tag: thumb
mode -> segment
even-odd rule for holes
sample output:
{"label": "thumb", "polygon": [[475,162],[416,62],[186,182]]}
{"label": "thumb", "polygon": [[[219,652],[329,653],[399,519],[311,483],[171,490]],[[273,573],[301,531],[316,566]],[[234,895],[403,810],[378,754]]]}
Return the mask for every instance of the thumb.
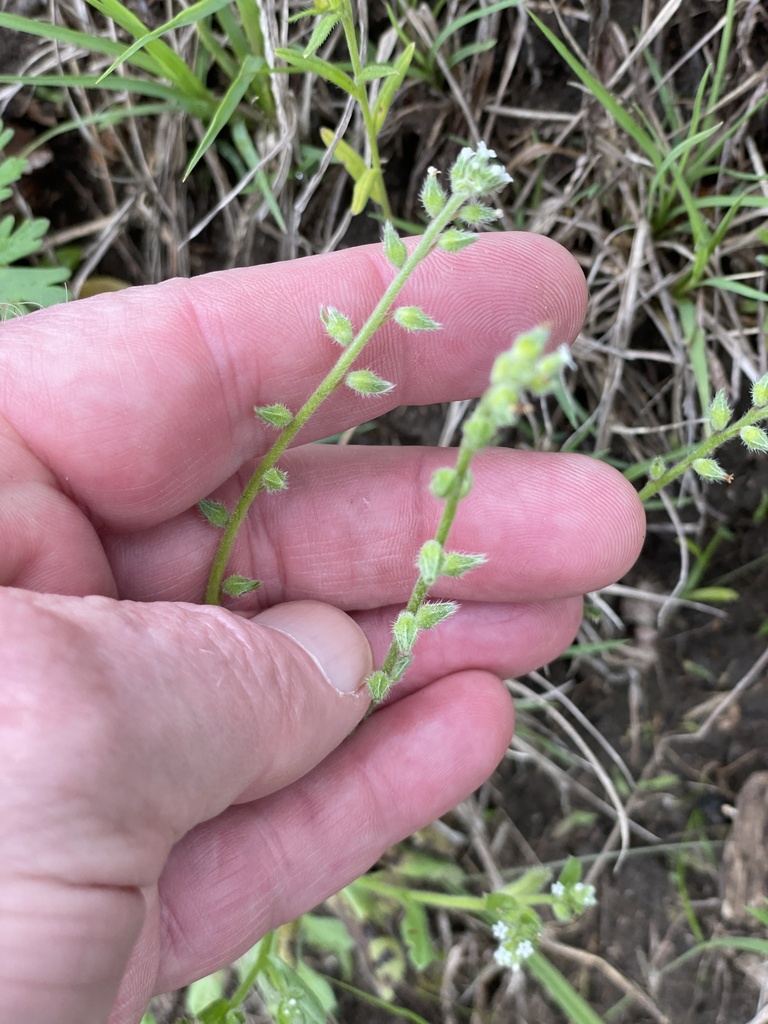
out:
{"label": "thumb", "polygon": [[[172,845],[196,824],[214,817],[232,803],[272,793],[305,774],[341,742],[363,716],[368,700],[355,694],[371,668],[371,653],[361,629],[345,613],[313,601],[283,605],[249,621],[218,608],[176,604],[136,604],[101,598],[71,598],[0,589],[0,664],[0,741],[5,769],[0,778],[0,909],[0,981],[7,1018],[80,1024],[106,1020],[146,913],[146,894],[156,883]],[[40,991],[39,964],[46,964],[46,986]]]}

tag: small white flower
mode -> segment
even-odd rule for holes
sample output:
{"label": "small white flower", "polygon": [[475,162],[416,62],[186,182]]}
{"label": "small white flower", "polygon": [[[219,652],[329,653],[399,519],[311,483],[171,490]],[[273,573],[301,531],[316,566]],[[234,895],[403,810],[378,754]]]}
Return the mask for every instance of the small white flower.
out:
{"label": "small white flower", "polygon": [[504,921],[498,921],[493,925],[492,932],[493,936],[500,942],[504,942],[507,938],[509,934],[509,927]]}
{"label": "small white flower", "polygon": [[500,966],[514,970],[519,968],[519,963],[515,961],[512,953],[506,946],[499,946],[494,953],[494,959]]}
{"label": "small white flower", "polygon": [[515,955],[520,962],[524,961],[532,956],[534,952],[534,947],[530,940],[526,939],[517,944],[515,951]]}
{"label": "small white flower", "polygon": [[573,893],[580,905],[584,908],[591,907],[596,905],[596,898],[594,886],[578,882],[573,886]]}
{"label": "small white flower", "polygon": [[560,897],[564,896],[565,892],[565,888],[563,884],[559,881],[551,884],[551,894],[556,897]]}

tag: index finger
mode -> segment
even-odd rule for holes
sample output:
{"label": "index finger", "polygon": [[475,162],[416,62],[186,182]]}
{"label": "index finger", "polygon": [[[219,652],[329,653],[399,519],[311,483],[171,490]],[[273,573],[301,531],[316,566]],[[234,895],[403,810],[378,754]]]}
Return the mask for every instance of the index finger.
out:
{"label": "index finger", "polygon": [[[215,273],[204,277],[129,290],[35,313],[2,326],[0,353],[0,412],[77,500],[102,522],[115,529],[135,529],[165,521],[217,487],[274,439],[274,432],[254,417],[252,406],[284,402],[295,412],[333,365],[339,350],[325,334],[318,314],[322,304],[338,307],[359,329],[393,276],[378,244],[286,263]],[[444,325],[442,331],[408,335],[393,322],[384,326],[359,361],[398,386],[388,395],[364,399],[344,387],[331,397],[298,437],[300,443],[341,430],[402,404],[423,404],[476,396],[484,388],[492,359],[521,331],[545,321],[552,324],[552,344],[571,341],[580,327],[585,305],[585,285],[579,266],[560,246],[541,236],[516,233],[486,235],[462,254],[431,253],[402,291],[399,303],[418,305]]]}

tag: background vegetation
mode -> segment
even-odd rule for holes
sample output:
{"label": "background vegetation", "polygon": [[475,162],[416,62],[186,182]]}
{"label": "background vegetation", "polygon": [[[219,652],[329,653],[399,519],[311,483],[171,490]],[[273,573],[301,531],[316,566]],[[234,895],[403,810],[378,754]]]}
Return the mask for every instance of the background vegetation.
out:
{"label": "background vegetation", "polygon": [[[749,404],[749,384],[768,370],[764,336],[768,226],[768,9],[756,0],[449,0],[356,4],[362,63],[391,64],[398,73],[375,153],[365,149],[366,105],[345,90],[343,77],[354,71],[338,27],[301,63],[315,21],[289,19],[302,8],[272,0],[207,0],[184,4],[161,0],[0,0],[0,116],[14,134],[0,134],[0,297],[8,316],[60,297],[64,278],[75,295],[239,265],[285,259],[378,239],[381,209],[418,231],[418,191],[428,166],[448,167],[462,144],[486,141],[516,179],[503,197],[505,228],[544,232],[568,247],[584,268],[592,298],[566,390],[541,402],[513,439],[518,446],[585,451],[641,478],[654,457],[682,450],[705,431],[704,412],[719,387],[741,413]],[[452,814],[391,852],[371,875],[254,951],[236,970],[155,1002],[152,1019],[338,1020],[517,1021],[766,1022],[765,915],[743,912],[766,892],[766,753],[768,471],[764,462],[732,444],[720,457],[735,483],[716,489],[691,476],[649,509],[649,539],[631,576],[591,598],[577,645],[548,670],[508,683],[520,707],[518,733],[497,776]],[[580,857],[599,904],[573,923],[547,923],[539,947],[546,958],[515,974],[496,965],[488,921],[471,910],[473,898],[544,864],[556,875],[571,853]],[[465,404],[398,411],[339,443],[453,443]],[[146,41],[102,79],[129,44],[171,20],[171,28]],[[365,85],[374,106],[393,75]]]}

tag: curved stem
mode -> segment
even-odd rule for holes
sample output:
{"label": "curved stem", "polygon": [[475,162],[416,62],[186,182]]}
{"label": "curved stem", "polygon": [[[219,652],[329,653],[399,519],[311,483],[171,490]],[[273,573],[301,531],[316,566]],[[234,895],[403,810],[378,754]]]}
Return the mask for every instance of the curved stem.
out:
{"label": "curved stem", "polygon": [[415,269],[435,246],[444,228],[450,224],[467,199],[453,196],[448,199],[444,208],[429,225],[424,234],[403,265],[354,339],[344,350],[334,366],[281,433],[259,463],[229,518],[214,558],[205,595],[205,604],[219,604],[221,599],[221,587],[228,560],[237,535],[256,495],[264,488],[264,474],[273,467],[294,438],[324,400],[330,396],[343,381],[346,374],[372,336],[382,325],[390,312],[396,298]]}
{"label": "curved stem", "polygon": [[663,488],[687,471],[697,459],[708,457],[721,445],[736,437],[743,427],[755,424],[768,418],[768,407],[754,407],[741,418],[723,430],[712,434],[703,440],[679,462],[665,472],[656,480],[649,480],[638,494],[641,501],[645,502],[655,495]]}

